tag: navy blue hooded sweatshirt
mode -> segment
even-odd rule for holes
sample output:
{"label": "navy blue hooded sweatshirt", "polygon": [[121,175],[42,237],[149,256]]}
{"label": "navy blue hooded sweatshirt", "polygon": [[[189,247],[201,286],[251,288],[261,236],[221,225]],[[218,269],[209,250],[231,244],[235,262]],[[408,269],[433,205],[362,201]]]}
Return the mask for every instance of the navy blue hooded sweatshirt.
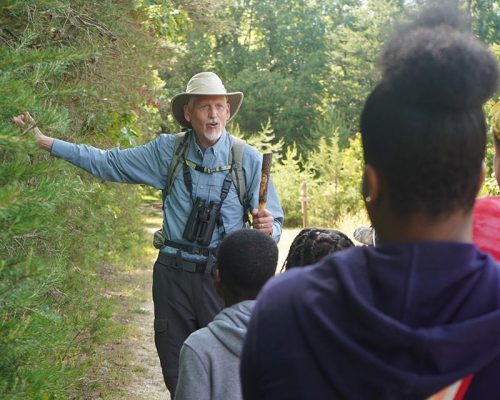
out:
{"label": "navy blue hooded sweatshirt", "polygon": [[377,247],[357,247],[336,253],[314,266],[294,269],[269,281],[258,298],[247,334],[241,364],[242,387],[245,400],[260,399],[425,399],[472,372],[474,376],[464,399],[500,399],[500,265],[470,244],[450,242],[428,242],[384,245]]}

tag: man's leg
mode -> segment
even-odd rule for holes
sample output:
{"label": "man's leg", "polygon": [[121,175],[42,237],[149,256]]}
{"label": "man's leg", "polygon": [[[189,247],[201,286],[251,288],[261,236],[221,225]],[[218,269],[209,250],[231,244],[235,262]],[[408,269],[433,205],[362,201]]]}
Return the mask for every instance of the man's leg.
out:
{"label": "man's leg", "polygon": [[178,361],[180,349],[183,343],[192,332],[207,325],[223,307],[222,301],[215,292],[213,278],[200,273],[192,273],[168,267],[156,261],[153,273],[153,298],[155,306],[155,343],[160,360],[165,383],[173,398],[178,374]]}
{"label": "man's leg", "polygon": [[163,265],[157,261],[154,266],[153,275],[153,296],[155,316],[154,324],[155,336],[155,343],[161,366],[164,379],[166,386],[170,393],[172,398],[174,397],[178,371],[178,359],[180,347],[185,339],[196,327],[194,313],[192,312],[187,290],[183,281],[183,271],[174,269],[170,267]]}
{"label": "man's leg", "polygon": [[224,307],[223,301],[217,293],[216,293],[214,281],[213,277],[205,274],[198,274],[197,279],[193,282],[194,304],[193,303],[196,320],[200,329],[210,323],[214,318]]}

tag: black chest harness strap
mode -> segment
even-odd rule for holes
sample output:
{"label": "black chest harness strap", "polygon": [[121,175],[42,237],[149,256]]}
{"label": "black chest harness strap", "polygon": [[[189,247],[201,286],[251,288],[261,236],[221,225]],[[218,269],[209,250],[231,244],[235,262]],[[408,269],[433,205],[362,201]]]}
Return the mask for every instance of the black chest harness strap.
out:
{"label": "black chest harness strap", "polygon": [[[235,188],[238,193],[239,200],[242,205],[247,202],[245,179],[242,168],[242,159],[245,142],[239,138],[232,137],[232,145],[230,153],[228,165],[211,168],[205,167],[196,163],[186,159],[189,145],[189,138],[192,131],[178,133],[174,147],[174,153],[167,176],[167,183],[163,193],[163,203],[170,192],[177,172],[182,165],[183,180],[192,200],[193,183],[190,169],[206,174],[218,173],[227,171],[222,184],[219,203],[221,207],[229,192],[232,184],[235,183]],[[207,257],[207,264],[210,265],[213,261],[215,250],[214,248],[202,247],[195,245],[183,244],[170,240],[166,236],[163,244],[178,250],[176,255],[171,257],[176,258],[175,265],[183,265],[180,255],[180,251],[200,255]],[[219,230],[222,228],[221,237],[224,237],[225,232],[221,214],[220,213],[216,223]],[[244,206],[246,217],[248,208]]]}

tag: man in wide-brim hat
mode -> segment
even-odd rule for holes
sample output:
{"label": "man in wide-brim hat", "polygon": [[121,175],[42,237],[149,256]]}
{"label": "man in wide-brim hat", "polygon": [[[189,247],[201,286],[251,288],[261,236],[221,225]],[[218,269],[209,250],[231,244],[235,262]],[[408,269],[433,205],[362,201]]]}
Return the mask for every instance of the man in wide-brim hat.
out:
{"label": "man in wide-brim hat", "polygon": [[243,92],[227,92],[220,78],[214,72],[202,72],[193,76],[188,83],[185,92],[175,95],[171,101],[171,108],[172,114],[176,121],[183,126],[188,128],[192,128],[191,117],[193,110],[194,101],[203,99],[210,100],[221,100],[223,97],[223,102],[227,109],[224,113],[225,123],[229,122],[238,112],[243,100]]}
{"label": "man in wide-brim hat", "polygon": [[[185,92],[173,97],[171,104],[173,117],[187,130],[177,135],[161,134],[154,140],[144,145],[124,150],[118,148],[102,151],[87,145],[73,144],[44,135],[27,112],[12,119],[19,125],[30,126],[35,133],[38,145],[55,156],[64,159],[102,179],[118,182],[145,184],[163,190],[163,224],[161,236],[155,237],[159,250],[153,273],[153,297],[155,308],[155,342],[166,384],[173,399],[177,380],[179,351],[185,339],[194,331],[207,325],[222,308],[223,302],[214,291],[213,269],[218,243],[226,234],[245,227],[244,217],[251,209],[253,228],[271,235],[276,240],[280,238],[283,212],[271,180],[266,210],[257,211],[262,158],[256,149],[230,135],[224,127],[237,113],[244,97],[241,92],[227,92],[220,78],[213,72],[201,72],[191,78]],[[199,221],[214,203],[221,207],[213,233],[205,236],[206,242],[188,240],[185,232],[190,220]],[[196,219],[192,217],[195,204],[206,204]],[[234,170],[239,171],[244,185],[236,185],[233,178]],[[202,229],[194,225],[194,230],[198,236]],[[172,166],[178,162],[181,167],[177,172]],[[245,188],[241,197],[237,187]],[[179,151],[181,139],[183,151]]]}

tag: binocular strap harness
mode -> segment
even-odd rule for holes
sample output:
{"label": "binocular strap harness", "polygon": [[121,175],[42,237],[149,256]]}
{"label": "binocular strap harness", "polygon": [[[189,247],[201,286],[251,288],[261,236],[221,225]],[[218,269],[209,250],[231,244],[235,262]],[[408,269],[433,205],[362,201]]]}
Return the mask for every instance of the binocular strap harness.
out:
{"label": "binocular strap harness", "polygon": [[212,168],[204,167],[185,158],[189,144],[189,138],[192,130],[177,133],[174,148],[174,154],[169,167],[166,185],[162,197],[164,203],[172,188],[175,177],[181,166],[185,185],[192,198],[193,187],[190,169],[209,174],[228,171],[223,182],[219,202],[210,202],[207,206],[205,200],[197,198],[183,234],[183,238],[193,243],[193,245],[181,244],[168,239],[162,234],[164,239],[163,244],[193,254],[200,254],[208,257],[209,263],[213,256],[213,249],[208,249],[215,226],[222,230],[221,236],[225,236],[225,232],[220,212],[222,205],[228,194],[233,181],[240,201],[244,209],[244,220],[248,222],[248,211],[246,185],[242,167],[242,160],[245,141],[231,136],[232,142],[228,165]]}

